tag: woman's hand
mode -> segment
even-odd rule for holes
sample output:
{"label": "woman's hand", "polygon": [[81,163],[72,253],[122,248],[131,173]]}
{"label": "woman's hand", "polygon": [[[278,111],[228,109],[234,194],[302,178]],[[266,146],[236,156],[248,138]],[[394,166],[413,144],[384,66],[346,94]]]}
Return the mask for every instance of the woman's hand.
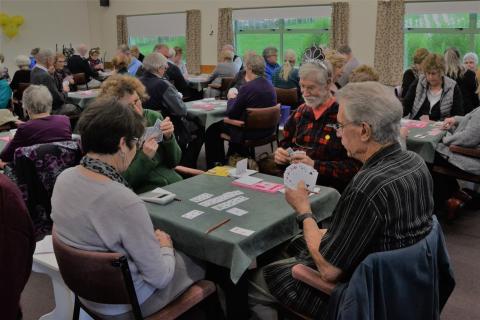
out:
{"label": "woman's hand", "polygon": [[160,244],[161,247],[168,247],[173,248],[173,244],[171,239],[169,235],[165,232],[158,229],[154,232],[156,238]]}
{"label": "woman's hand", "polygon": [[172,137],[174,130],[174,126],[169,117],[167,117],[161,122],[160,127],[160,128],[164,136],[164,138],[168,140],[169,139]]}
{"label": "woman's hand", "polygon": [[158,148],[158,144],[155,137],[151,137],[145,141],[142,148],[143,153],[150,159],[154,159],[153,158],[155,155]]}
{"label": "woman's hand", "polygon": [[454,117],[449,117],[451,118],[447,118],[443,121],[442,128],[446,130],[447,130],[454,126],[456,123],[456,121]]}

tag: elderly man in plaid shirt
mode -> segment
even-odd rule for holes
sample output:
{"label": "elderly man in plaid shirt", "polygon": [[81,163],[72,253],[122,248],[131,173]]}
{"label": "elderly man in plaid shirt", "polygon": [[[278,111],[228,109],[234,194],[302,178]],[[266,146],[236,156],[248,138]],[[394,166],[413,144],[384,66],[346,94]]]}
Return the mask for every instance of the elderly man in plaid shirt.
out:
{"label": "elderly man in plaid shirt", "polygon": [[[301,162],[314,167],[319,173],[317,183],[322,185],[331,186],[342,191],[361,166],[360,162],[348,156],[347,152],[341,143],[341,139],[336,136],[333,124],[337,124],[338,103],[329,90],[331,79],[326,63],[322,61],[315,61],[304,64],[300,69],[300,85],[305,104],[301,105],[290,117],[284,128],[284,137],[274,155],[275,163],[280,166]],[[294,150],[294,154],[287,152],[288,148]]]}

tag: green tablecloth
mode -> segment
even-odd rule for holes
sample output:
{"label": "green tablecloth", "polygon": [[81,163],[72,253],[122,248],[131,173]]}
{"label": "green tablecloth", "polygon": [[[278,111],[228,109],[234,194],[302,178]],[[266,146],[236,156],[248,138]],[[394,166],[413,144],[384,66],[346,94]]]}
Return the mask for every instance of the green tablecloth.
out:
{"label": "green tablecloth", "polygon": [[223,120],[225,116],[227,105],[227,101],[223,100],[216,100],[212,102],[204,102],[207,103],[211,103],[215,104],[215,109],[211,110],[207,110],[195,108],[193,108],[193,104],[204,100],[194,101],[186,102],[187,112],[192,116],[197,116],[205,128],[206,129],[212,124]]}
{"label": "green tablecloth", "polygon": [[200,92],[202,92],[204,87],[205,89],[208,85],[208,81],[209,75],[207,74],[201,74],[203,75],[195,76],[189,76],[187,80],[189,86]]}
{"label": "green tablecloth", "polygon": [[69,92],[67,102],[69,102],[75,104],[79,106],[83,109],[92,101],[98,96],[99,92],[99,90],[90,90],[86,91],[83,91]]}
{"label": "green tablecloth", "polygon": [[7,131],[5,132],[0,132],[0,137],[2,137],[2,139],[0,139],[0,152],[1,152],[8,142],[9,141],[2,140],[6,137],[9,137],[9,132]]}
{"label": "green tablecloth", "polygon": [[[155,227],[164,230],[172,236],[174,247],[192,256],[230,269],[230,277],[235,284],[256,257],[299,233],[295,218],[294,210],[288,205],[284,198],[284,194],[279,192],[271,194],[238,187],[231,184],[234,178],[215,176],[204,174],[163,187],[176,194],[181,201],[175,201],[165,206],[147,203],[147,207]],[[236,216],[223,210],[219,211],[201,206],[189,200],[194,197],[205,192],[217,196],[232,190],[240,190],[250,199],[234,206],[249,212],[242,216]],[[322,187],[319,194],[311,197],[313,211],[321,221],[332,214],[340,195],[334,188]],[[252,235],[247,237],[230,232],[233,227],[239,227],[255,231]],[[181,215],[195,209],[206,212],[192,220],[184,219]],[[229,217],[231,221],[208,234],[205,233],[208,228]],[[254,175],[270,182],[283,183],[281,178],[260,174]]]}
{"label": "green tablecloth", "polygon": [[409,131],[407,139],[407,149],[414,152],[418,154],[428,163],[433,163],[435,156],[435,151],[438,144],[446,134],[446,130],[440,130],[440,126],[439,123],[433,122],[429,122],[426,127],[422,128],[409,128]]}

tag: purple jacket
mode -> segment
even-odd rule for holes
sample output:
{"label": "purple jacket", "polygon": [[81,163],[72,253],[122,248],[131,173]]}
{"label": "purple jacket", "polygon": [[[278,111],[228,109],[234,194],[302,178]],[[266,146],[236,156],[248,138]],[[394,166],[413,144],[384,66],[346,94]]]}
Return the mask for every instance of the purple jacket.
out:
{"label": "purple jacket", "polygon": [[13,161],[14,152],[17,148],[29,146],[42,143],[46,143],[67,140],[71,140],[71,130],[70,121],[67,116],[59,115],[51,115],[49,116],[29,121],[19,126],[14,138],[7,144],[1,153],[0,158],[7,163]]}

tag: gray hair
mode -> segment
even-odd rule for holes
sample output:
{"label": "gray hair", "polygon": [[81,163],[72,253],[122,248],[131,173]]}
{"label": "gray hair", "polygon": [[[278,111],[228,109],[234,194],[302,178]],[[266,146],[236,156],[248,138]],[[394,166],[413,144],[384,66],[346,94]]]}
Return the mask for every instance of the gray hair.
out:
{"label": "gray hair", "polygon": [[159,72],[158,71],[158,69],[168,64],[167,59],[161,54],[157,52],[153,52],[145,57],[143,63],[143,68],[147,71],[153,73]]}
{"label": "gray hair", "polygon": [[262,54],[265,59],[269,56],[277,54],[278,52],[277,48],[273,47],[267,47],[264,49]]}
{"label": "gray hair", "polygon": [[400,120],[403,114],[403,109],[401,104],[392,91],[385,86],[377,82],[369,82],[350,83],[336,93],[336,96],[340,104],[343,104],[346,120],[358,123],[366,122],[371,126],[372,132],[373,140],[381,144],[385,144],[397,142],[399,138],[400,124]]}
{"label": "gray hair", "polygon": [[15,60],[15,64],[19,67],[28,67],[30,64],[30,60],[28,56],[24,55],[18,55]]}
{"label": "gray hair", "polygon": [[24,91],[22,99],[23,104],[23,108],[27,110],[30,115],[34,114],[49,113],[51,112],[53,99],[51,94],[47,87],[43,85],[31,85]]}
{"label": "gray hair", "polygon": [[328,84],[331,79],[331,68],[329,63],[325,61],[320,62],[316,63],[311,62],[303,64],[302,65],[299,70],[299,75],[300,79],[307,80],[307,79],[315,82],[320,85],[324,85]]}
{"label": "gray hair", "polygon": [[264,76],[265,74],[265,62],[263,58],[258,55],[254,54],[250,56],[249,56],[245,62],[246,67],[251,69],[254,74],[260,76]]}
{"label": "gray hair", "polygon": [[54,55],[52,51],[48,49],[40,49],[38,53],[37,53],[35,57],[36,61],[45,66],[50,58],[54,58]]}
{"label": "gray hair", "polygon": [[470,53],[466,53],[463,58],[463,62],[465,62],[469,59],[474,60],[475,64],[478,64],[479,60],[478,56],[477,54],[473,52],[468,52]]}

